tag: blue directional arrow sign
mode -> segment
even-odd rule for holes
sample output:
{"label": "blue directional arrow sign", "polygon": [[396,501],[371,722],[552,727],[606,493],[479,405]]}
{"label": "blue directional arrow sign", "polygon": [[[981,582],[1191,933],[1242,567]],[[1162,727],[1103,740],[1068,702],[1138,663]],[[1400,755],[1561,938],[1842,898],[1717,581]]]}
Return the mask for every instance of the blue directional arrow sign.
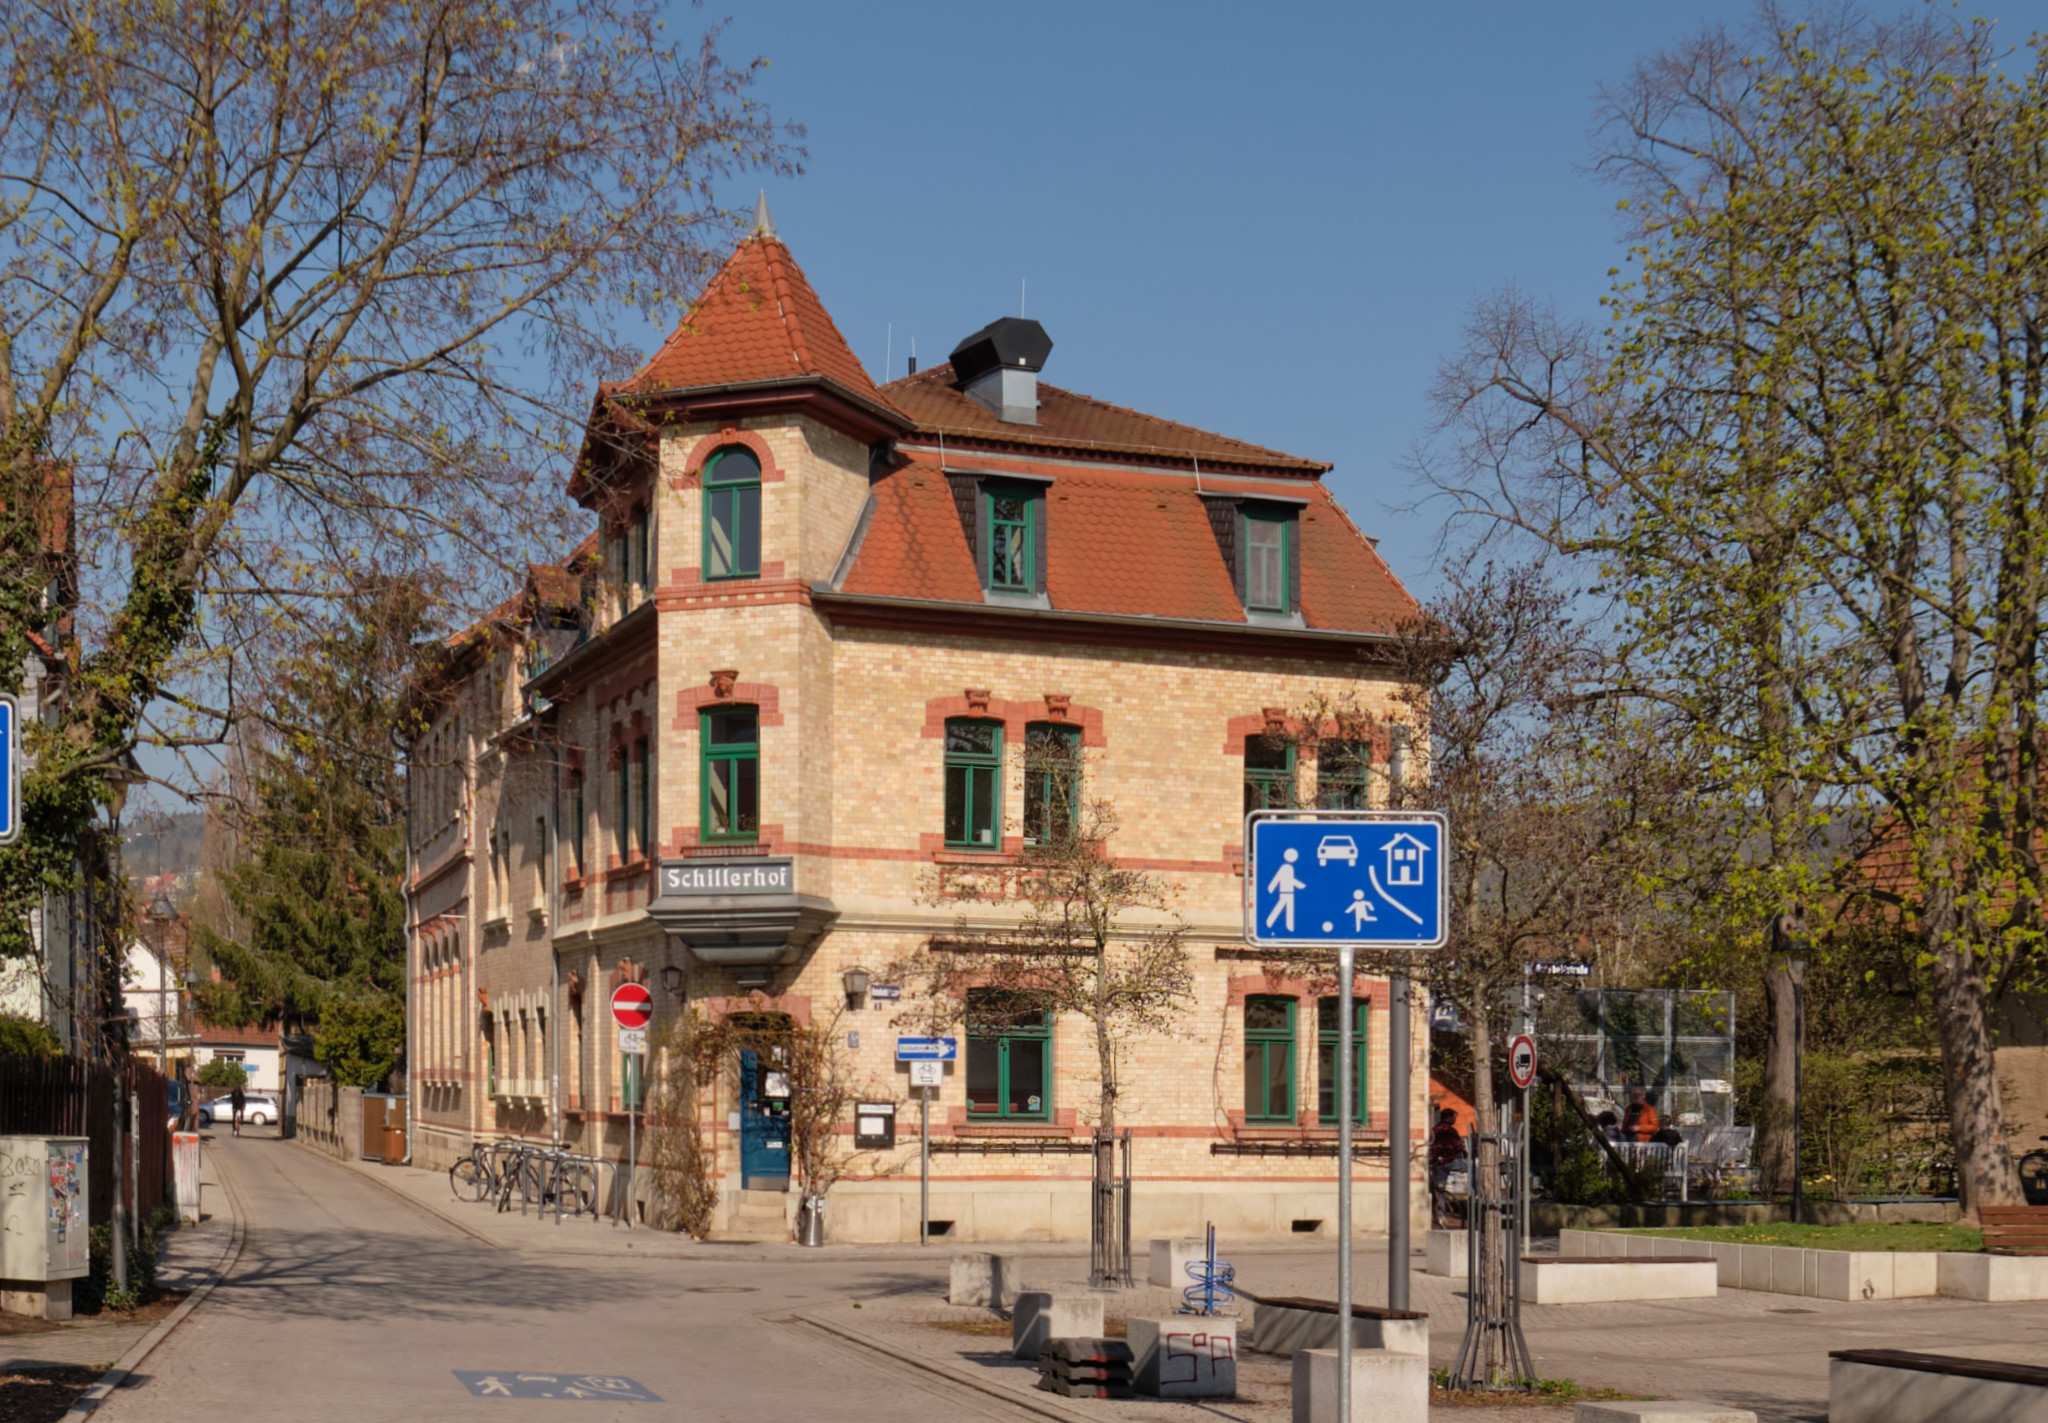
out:
{"label": "blue directional arrow sign", "polygon": [[19,753],[19,729],[16,704],[11,697],[0,696],[0,844],[13,843],[21,832],[21,759]]}
{"label": "blue directional arrow sign", "polygon": [[1446,889],[1447,825],[1442,815],[1426,813],[1318,812],[1256,811],[1246,817],[1246,938],[1261,946],[1441,947],[1447,936]]}
{"label": "blue directional arrow sign", "polygon": [[896,1038],[896,1060],[901,1061],[957,1061],[957,1038],[951,1036],[939,1037],[900,1037]]}

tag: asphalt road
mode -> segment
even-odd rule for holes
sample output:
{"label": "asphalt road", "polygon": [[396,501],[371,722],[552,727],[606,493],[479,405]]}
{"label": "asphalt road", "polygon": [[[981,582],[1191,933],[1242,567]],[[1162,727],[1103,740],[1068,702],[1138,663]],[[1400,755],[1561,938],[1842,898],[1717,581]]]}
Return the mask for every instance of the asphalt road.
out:
{"label": "asphalt road", "polygon": [[[281,1141],[272,1129],[218,1137],[210,1148],[246,1229],[240,1256],[213,1294],[143,1362],[136,1378],[101,1406],[94,1423],[235,1423],[239,1420],[537,1419],[567,1414],[575,1423],[662,1418],[701,1420],[898,1420],[914,1416],[1023,1418],[998,1400],[956,1391],[826,1338],[791,1319],[792,1312],[836,1301],[932,1287],[931,1269],[885,1262],[777,1263],[573,1256],[487,1245],[346,1167]],[[592,1384],[581,1399],[507,1399],[498,1391],[548,1387],[521,1374],[631,1380],[664,1401],[658,1405],[619,1401]],[[492,1396],[474,1396],[456,1371],[487,1375]]]}

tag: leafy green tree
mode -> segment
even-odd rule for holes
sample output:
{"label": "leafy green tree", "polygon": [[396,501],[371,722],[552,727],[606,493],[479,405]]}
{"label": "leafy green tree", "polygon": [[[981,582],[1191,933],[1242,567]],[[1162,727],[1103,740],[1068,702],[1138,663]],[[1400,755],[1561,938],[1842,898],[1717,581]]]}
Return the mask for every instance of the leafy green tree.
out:
{"label": "leafy green tree", "polygon": [[405,1036],[403,1001],[390,997],[337,992],[328,997],[322,1010],[314,1045],[316,1058],[327,1066],[335,1081],[342,1086],[375,1087],[393,1070]]}
{"label": "leafy green tree", "polygon": [[12,1013],[0,1013],[0,1056],[59,1056],[63,1054],[63,1045],[47,1025],[40,1020]]}
{"label": "leafy green tree", "polygon": [[192,1080],[199,1086],[227,1088],[246,1087],[249,1080],[247,1070],[241,1063],[228,1059],[216,1057],[203,1064]]}
{"label": "leafy green tree", "polygon": [[[1887,906],[1914,939],[1940,1047],[1958,1183],[1969,1207],[2020,1200],[1994,1064],[1989,998],[2037,977],[2041,942],[2041,636],[2048,597],[2048,190],[2048,44],[2017,60],[1983,23],[1923,19],[1882,27],[1855,18],[1799,27],[1766,10],[1767,32],[1746,41],[1717,31],[1652,59],[1608,105],[1609,167],[1629,183],[1637,238],[1601,332],[1571,326],[1514,297],[1489,306],[1441,387],[1457,450],[1437,473],[1468,505],[1596,562],[1629,627],[1633,692],[1678,708],[1721,772],[1710,781],[1746,860],[1723,906],[1769,968],[1794,950],[1799,912],[1830,876]],[[1855,827],[1875,832],[1876,844],[1844,842]]]}
{"label": "leafy green tree", "polygon": [[[404,589],[389,588],[350,634],[321,637],[290,670],[267,711],[275,739],[257,755],[241,837],[246,858],[221,876],[239,933],[199,925],[193,942],[224,976],[197,989],[202,1009],[211,1021],[236,1024],[278,1023],[290,1031],[324,1027],[331,999],[403,1004],[405,959],[404,840],[405,789],[399,738],[410,712],[403,683],[415,664],[412,637],[419,629],[420,601]],[[352,1007],[336,1023],[337,1042],[353,1042],[364,1030],[360,1012]]]}

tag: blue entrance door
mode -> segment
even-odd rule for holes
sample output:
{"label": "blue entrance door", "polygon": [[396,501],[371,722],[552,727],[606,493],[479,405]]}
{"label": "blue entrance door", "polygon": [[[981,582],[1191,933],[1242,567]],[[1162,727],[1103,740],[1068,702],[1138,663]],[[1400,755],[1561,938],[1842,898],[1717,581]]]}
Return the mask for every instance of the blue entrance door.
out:
{"label": "blue entrance door", "polygon": [[790,1156],[786,1093],[774,1096],[770,1090],[778,1084],[770,1079],[779,1075],[762,1063],[757,1052],[743,1049],[740,1055],[741,1132],[742,1186],[747,1189],[788,1190]]}

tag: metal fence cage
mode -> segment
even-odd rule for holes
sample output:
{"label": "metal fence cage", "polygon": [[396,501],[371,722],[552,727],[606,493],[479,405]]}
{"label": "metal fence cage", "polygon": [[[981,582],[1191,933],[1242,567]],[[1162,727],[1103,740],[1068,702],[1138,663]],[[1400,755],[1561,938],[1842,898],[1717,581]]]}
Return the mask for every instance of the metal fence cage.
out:
{"label": "metal fence cage", "polygon": [[1592,1113],[1625,1110],[1630,1088],[1644,1088],[1663,1121],[1686,1132],[1733,1126],[1736,1009],[1733,991],[1668,989],[1598,989],[1546,995],[1539,1009],[1539,1025],[1546,1049]]}

